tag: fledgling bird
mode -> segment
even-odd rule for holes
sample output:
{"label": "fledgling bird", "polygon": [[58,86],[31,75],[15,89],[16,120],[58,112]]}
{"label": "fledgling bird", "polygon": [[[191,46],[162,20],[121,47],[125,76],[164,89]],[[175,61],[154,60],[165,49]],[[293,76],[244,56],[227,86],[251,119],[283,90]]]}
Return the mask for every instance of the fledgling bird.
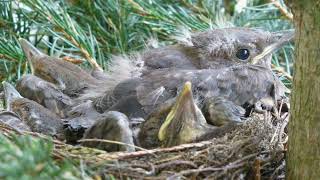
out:
{"label": "fledgling bird", "polygon": [[42,105],[62,118],[66,118],[66,111],[71,107],[72,103],[72,101],[70,97],[66,95],[53,84],[49,82],[45,81],[38,77],[33,75],[25,75],[16,83],[16,88],[20,93],[23,97],[27,98],[36,102]]}
{"label": "fledgling bird", "polygon": [[[146,104],[153,104],[155,99],[161,96],[165,96],[166,91],[163,91],[166,86],[170,86],[179,89],[185,81],[179,82],[175,76],[184,76],[184,74],[196,72],[202,69],[212,69],[215,75],[210,76],[212,83],[226,88],[230,85],[229,81],[233,82],[233,88],[236,84],[238,89],[233,89],[233,91],[242,90],[241,78],[251,80],[249,78],[260,79],[254,76],[256,71],[266,72],[271,73],[271,53],[284,43],[292,39],[292,33],[271,33],[261,30],[246,28],[226,28],[197,33],[191,36],[190,41],[186,46],[181,44],[154,49],[146,52],[142,55],[142,60],[144,65],[142,68],[142,75],[135,78],[124,81],[115,88],[113,92],[109,90],[104,96],[106,100],[100,100],[96,101],[96,107],[102,112],[106,110],[118,102],[127,100],[128,96],[137,95],[138,100],[146,110]],[[276,91],[279,93],[275,94],[278,98],[283,95],[286,89],[282,83],[276,78],[272,78],[274,82]],[[156,80],[151,89],[148,84],[141,82],[150,81]],[[160,80],[167,76],[172,77],[162,84]],[[263,82],[252,87],[258,89],[264,86]],[[109,99],[116,99],[115,103],[110,103]],[[153,75],[153,79],[148,77]],[[207,82],[207,86],[212,85]],[[253,70],[254,68],[260,70]],[[149,110],[146,114],[150,113]],[[259,57],[258,61],[256,57]]]}
{"label": "fledgling bird", "polygon": [[62,92],[71,97],[77,97],[82,94],[86,90],[90,88],[96,88],[99,84],[99,80],[93,77],[89,73],[77,66],[69,62],[63,60],[59,58],[55,58],[47,55],[43,53],[37,49],[31,44],[27,41],[23,39],[20,39],[20,44],[24,51],[32,71],[32,74],[40,78],[56,85]]}
{"label": "fledgling bird", "polygon": [[29,126],[23,121],[20,119],[18,115],[10,111],[3,111],[5,112],[0,112],[0,122],[5,124],[14,129],[18,131],[31,131]]}
{"label": "fledgling bird", "polygon": [[[272,106],[285,95],[285,87],[271,71],[271,53],[293,38],[293,33],[271,33],[261,30],[245,28],[227,28],[225,29],[217,29],[193,34],[187,44],[180,44],[156,49],[143,53],[142,57],[143,65],[138,72],[119,75],[112,74],[114,83],[110,87],[110,77],[100,75],[95,77],[72,64],[59,59],[49,57],[41,53],[25,41],[21,39],[21,43],[36,76],[53,83],[75,102],[72,107],[88,107],[97,114],[112,111],[118,111],[126,115],[129,119],[136,118],[147,119],[140,127],[139,139],[142,146],[146,147],[167,146],[176,145],[201,139],[208,134],[214,135],[224,131],[230,125],[243,120],[247,107],[252,107],[259,102],[263,103],[268,102]],[[86,136],[91,137],[90,134],[109,133],[103,129],[108,126],[96,126],[101,121],[96,121],[92,126],[92,131],[87,131]],[[118,66],[119,70],[124,69],[136,71],[136,66],[125,68]],[[75,114],[83,115],[85,110],[80,108]],[[108,137],[110,134],[100,134],[99,137]],[[120,122],[121,116],[114,118]],[[192,118],[183,115],[188,113]],[[192,85],[184,85],[189,81]],[[130,134],[128,128],[125,133]],[[95,116],[84,116],[88,118]]]}
{"label": "fledgling bird", "polygon": [[[119,133],[114,131],[118,129],[123,129],[124,114],[118,113],[105,114],[97,112],[94,107],[92,100],[99,96],[115,82],[115,81],[101,72],[93,70],[91,74],[75,65],[69,62],[63,61],[62,59],[50,57],[42,53],[31,44],[24,39],[20,39],[21,45],[26,55],[34,75],[29,75],[25,76],[18,82],[17,86],[18,90],[28,98],[35,100],[39,103],[45,105],[50,111],[58,113],[63,120],[63,125],[64,135],[68,143],[76,144],[78,140],[82,138],[86,130],[100,123],[99,119],[103,118],[112,120],[103,122],[104,127],[114,127],[108,133],[108,138],[113,137],[117,140]],[[110,145],[106,146],[101,146],[104,150],[111,151],[117,148],[118,145]],[[30,110],[38,112],[38,106],[32,106]],[[23,120],[28,120],[27,116],[22,116]],[[46,111],[42,111],[45,117],[47,116]],[[131,130],[127,128],[128,134],[130,134]],[[87,131],[94,133],[92,129]],[[124,134],[124,130],[120,132]],[[89,145],[91,143],[83,143]]]}
{"label": "fledgling bird", "polygon": [[[4,82],[3,85],[5,96],[6,103],[8,110],[14,112],[23,122],[25,124],[29,127],[31,131],[40,133],[56,137],[62,140],[64,139],[63,123],[59,117],[54,113],[42,106],[36,102],[22,97],[11,84]],[[17,129],[19,124],[16,124]]]}
{"label": "fledgling bird", "polygon": [[[190,82],[186,82],[182,90],[178,96],[177,95],[176,101],[167,115],[158,132],[158,138],[164,146],[173,146],[186,143],[189,143],[198,138],[209,131],[215,131],[216,127],[209,125],[206,120],[198,106],[196,104],[193,98],[191,83]],[[139,138],[143,141],[142,137]]]}
{"label": "fledgling bird", "polygon": [[[215,126],[208,122],[196,102],[192,90],[192,83],[187,81],[184,85],[182,90],[176,98],[166,102],[153,112],[141,126],[141,130],[138,136],[138,141],[140,145],[146,148],[153,148],[161,146],[168,147],[186,143],[189,143],[208,139],[221,136],[237,127],[240,122],[236,121],[228,120],[229,123],[221,127]],[[223,119],[227,118],[224,115]]]}
{"label": "fledgling bird", "polygon": [[131,132],[129,125],[129,120],[126,115],[119,112],[114,111],[110,111],[101,115],[95,124],[92,125],[85,133],[83,139],[104,139],[112,141],[124,143],[125,144],[118,144],[95,141],[82,142],[81,144],[85,146],[92,147],[108,151],[108,152],[117,151],[126,151],[130,152],[135,151],[134,147],[132,130]]}
{"label": "fledgling bird", "polygon": [[65,135],[67,143],[77,144],[77,141],[81,139],[83,136],[85,131],[97,122],[101,115],[99,112],[97,112],[93,105],[93,102],[90,100],[86,100],[88,101],[83,101],[82,103],[74,105],[67,111],[67,118],[64,119]]}
{"label": "fledgling bird", "polygon": [[[102,97],[108,97],[108,99],[117,99],[112,106],[103,104],[111,101],[96,100],[96,107],[102,111],[107,111],[112,107],[120,107],[117,109],[111,109],[130,114],[134,113],[125,111],[132,109],[137,113],[137,109],[143,109],[142,117],[158,110],[162,104],[175,99],[181,90],[185,82],[190,81],[193,85],[193,91],[199,106],[205,116],[207,122],[219,126],[234,122],[242,121],[247,107],[253,107],[257,102],[268,103],[275,107],[277,101],[284,97],[286,89],[282,83],[273,73],[271,69],[271,53],[293,38],[293,33],[275,34],[260,30],[244,28],[230,28],[226,29],[218,29],[205,32],[197,33],[191,37],[191,45],[181,45],[171,46],[153,50],[145,53],[143,57],[144,65],[141,76],[121,82],[113,91],[109,91]],[[159,126],[158,121],[165,122],[157,117],[149,117],[141,127],[140,134],[147,139],[151,137],[146,135],[150,129],[157,129],[157,127],[148,127],[148,121],[157,123],[150,123],[151,126]],[[131,101],[135,101],[137,105],[130,106],[127,102],[129,97]],[[153,138],[148,142],[154,145],[158,146],[157,141]],[[150,144],[142,143],[146,147],[150,147]],[[191,127],[189,133],[194,133]],[[123,107],[126,107],[124,112]]]}
{"label": "fledgling bird", "polygon": [[148,51],[143,56],[144,66],[145,72],[152,72],[152,70],[168,68],[181,69],[216,69],[233,66],[239,64],[256,64],[271,68],[271,53],[293,39],[294,32],[288,31],[271,33],[260,29],[235,27],[237,28],[226,28],[210,30],[186,35],[185,43],[158,48]]}

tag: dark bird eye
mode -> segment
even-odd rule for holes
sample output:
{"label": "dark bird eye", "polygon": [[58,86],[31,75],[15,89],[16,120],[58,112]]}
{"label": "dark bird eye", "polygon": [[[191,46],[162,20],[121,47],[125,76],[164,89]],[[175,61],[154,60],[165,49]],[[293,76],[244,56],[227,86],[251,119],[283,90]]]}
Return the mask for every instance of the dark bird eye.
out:
{"label": "dark bird eye", "polygon": [[245,60],[249,58],[250,54],[249,50],[247,49],[239,49],[236,54],[237,55],[235,56],[241,60]]}

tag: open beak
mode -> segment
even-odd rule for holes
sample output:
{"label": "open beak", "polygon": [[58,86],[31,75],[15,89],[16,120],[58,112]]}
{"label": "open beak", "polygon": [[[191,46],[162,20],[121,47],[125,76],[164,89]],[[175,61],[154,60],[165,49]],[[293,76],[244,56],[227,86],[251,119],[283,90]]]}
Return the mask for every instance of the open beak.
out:
{"label": "open beak", "polygon": [[279,39],[279,35],[281,34],[274,35],[275,41],[271,44],[265,48],[264,49],[261,53],[256,56],[251,60],[251,64],[256,64],[262,59],[266,56],[270,54],[279,49],[286,44],[294,40],[294,31],[285,31],[287,32],[283,32]]}
{"label": "open beak", "polygon": [[44,54],[35,47],[29,42],[26,39],[20,38],[19,41],[22,48],[26,56],[31,68],[32,74],[34,73],[34,62],[36,57],[43,56]]}
{"label": "open beak", "polygon": [[187,81],[184,86],[182,91],[177,98],[175,103],[171,110],[167,116],[158,133],[159,140],[163,142],[164,146],[172,146],[181,144],[191,142],[195,140],[209,131],[213,130],[214,127],[209,125],[206,121],[200,109],[198,108],[193,99],[191,83]]}
{"label": "open beak", "polygon": [[7,82],[2,82],[4,91],[5,99],[6,110],[9,111],[11,110],[10,105],[15,99],[18,99],[23,98],[20,94],[11,84]]}

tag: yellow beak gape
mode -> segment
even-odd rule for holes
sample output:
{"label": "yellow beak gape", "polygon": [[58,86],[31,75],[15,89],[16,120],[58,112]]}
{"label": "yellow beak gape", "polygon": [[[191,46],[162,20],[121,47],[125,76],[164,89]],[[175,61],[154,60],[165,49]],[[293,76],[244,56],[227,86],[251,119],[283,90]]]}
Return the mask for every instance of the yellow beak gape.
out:
{"label": "yellow beak gape", "polygon": [[176,102],[167,116],[163,124],[162,124],[158,133],[158,138],[161,142],[162,141],[165,139],[166,135],[166,131],[171,122],[174,117],[176,113],[177,108],[183,97],[189,93],[193,92],[192,91],[192,85],[189,81],[185,83],[182,91],[179,95],[176,100]]}

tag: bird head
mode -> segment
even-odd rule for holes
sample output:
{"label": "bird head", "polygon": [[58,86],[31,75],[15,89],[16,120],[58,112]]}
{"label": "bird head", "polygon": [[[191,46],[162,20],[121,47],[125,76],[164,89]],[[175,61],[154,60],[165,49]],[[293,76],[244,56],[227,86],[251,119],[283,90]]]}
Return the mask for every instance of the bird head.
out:
{"label": "bird head", "polygon": [[[272,38],[268,41],[270,41],[269,45],[265,47],[264,48],[261,53],[252,58],[250,62],[252,64],[258,64],[266,58],[271,58],[271,54],[280,48],[284,45],[294,40],[294,34],[295,34],[293,30],[289,30],[289,31],[278,32],[272,33]],[[271,63],[270,61],[269,63]]]}
{"label": "bird head", "polygon": [[85,88],[89,86],[96,86],[98,83],[97,79],[91,76],[87,71],[72,63],[61,58],[46,55],[36,48],[31,43],[24,39],[19,39],[22,48],[25,54],[31,68],[33,74],[40,78],[44,80],[52,83],[58,86],[58,88],[64,91],[68,95],[73,96],[77,96],[77,92],[81,91]]}
{"label": "bird head", "polygon": [[271,64],[271,53],[283,46],[286,42],[293,40],[294,32],[292,31],[288,31],[272,33],[258,29],[246,28],[226,28],[224,29],[214,29],[214,30],[197,33],[191,36],[192,45],[198,50],[201,59],[200,63],[200,67],[205,68],[219,68],[237,65],[247,64],[250,65],[255,64],[269,68],[270,68]]}
{"label": "bird head", "polygon": [[53,135],[63,140],[64,136],[62,133],[62,122],[58,116],[36,102],[23,97],[19,93],[11,84],[4,81],[3,86],[5,97],[5,101],[7,108],[7,110],[13,112],[31,128],[31,130],[39,131],[43,133]]}
{"label": "bird head", "polygon": [[171,109],[164,122],[161,126],[157,136],[164,146],[172,146],[181,144],[191,142],[197,139],[207,133],[215,129],[216,128],[208,124],[207,124],[206,120],[201,111],[196,104],[193,98],[191,84],[190,82],[185,82],[183,89],[177,98],[175,103]]}
{"label": "bird head", "polygon": [[57,63],[51,63],[55,58],[49,56],[43,53],[34,46],[29,42],[26,39],[20,38],[19,41],[31,69],[32,74],[34,74],[42,78],[43,79],[53,83],[57,84],[59,80],[55,77],[58,74],[55,69],[57,69],[56,65],[55,64]]}
{"label": "bird head", "polygon": [[42,114],[37,111],[40,109],[36,107],[40,105],[33,101],[23,97],[20,94],[12,85],[6,82],[3,82],[3,86],[5,98],[5,102],[7,109],[7,111],[11,111],[15,113],[22,119],[27,119],[34,115],[35,114]]}
{"label": "bird head", "polygon": [[9,111],[11,111],[11,106],[14,101],[18,99],[22,99],[23,98],[20,94],[11,84],[7,82],[3,82],[3,87],[5,99],[6,110]]}

